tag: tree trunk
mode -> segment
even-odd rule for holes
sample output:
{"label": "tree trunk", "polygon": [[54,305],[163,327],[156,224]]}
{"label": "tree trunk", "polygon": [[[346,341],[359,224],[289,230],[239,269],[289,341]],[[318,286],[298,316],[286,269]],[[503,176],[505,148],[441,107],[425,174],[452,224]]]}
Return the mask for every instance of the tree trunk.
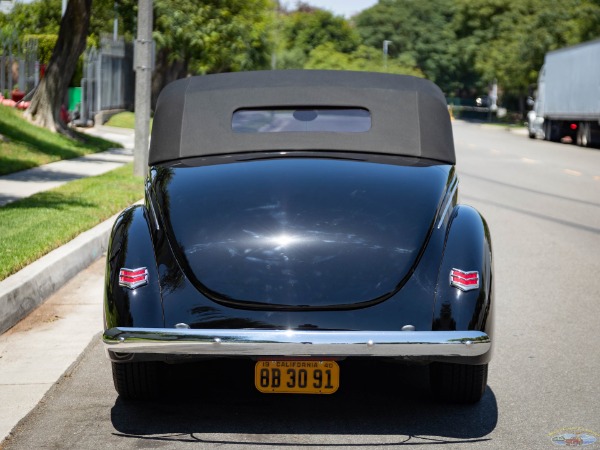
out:
{"label": "tree trunk", "polygon": [[167,84],[178,79],[186,77],[188,74],[188,59],[185,55],[181,55],[173,61],[170,61],[171,49],[165,48],[161,48],[156,55],[156,64],[152,79],[152,86],[151,105],[152,109],[155,109],[157,99],[160,92]]}
{"label": "tree trunk", "polygon": [[29,120],[38,125],[70,136],[75,136],[61,118],[61,108],[67,95],[69,84],[74,74],[79,57],[85,49],[90,20],[92,0],[69,0],[65,13],[62,19],[58,39],[45,73],[33,96],[30,107],[26,111],[25,115]]}

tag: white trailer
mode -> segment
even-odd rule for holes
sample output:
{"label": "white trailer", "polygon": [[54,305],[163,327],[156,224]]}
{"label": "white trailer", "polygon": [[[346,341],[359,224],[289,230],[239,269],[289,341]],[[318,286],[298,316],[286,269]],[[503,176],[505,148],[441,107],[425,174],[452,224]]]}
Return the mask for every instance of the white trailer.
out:
{"label": "white trailer", "polygon": [[600,39],[549,52],[545,56],[545,61],[539,75],[537,93],[533,110],[528,113],[529,135],[532,138],[538,137],[553,141],[559,141],[566,137],[581,146],[600,145]]}

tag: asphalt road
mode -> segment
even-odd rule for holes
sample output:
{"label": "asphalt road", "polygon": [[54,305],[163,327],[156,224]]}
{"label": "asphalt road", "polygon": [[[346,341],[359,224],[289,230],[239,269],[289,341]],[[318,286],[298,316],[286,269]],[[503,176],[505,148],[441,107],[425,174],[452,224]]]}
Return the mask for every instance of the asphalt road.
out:
{"label": "asphalt road", "polygon": [[172,388],[162,401],[125,403],[118,398],[112,386],[110,367],[97,338],[33,412],[17,428],[2,449],[61,448],[253,448],[391,448],[406,445],[422,448],[525,449],[553,449],[552,436],[579,432],[598,439],[590,448],[600,447],[600,151],[534,140],[496,128],[455,122],[461,201],[479,208],[491,227],[495,256],[496,315],[495,354],[490,366],[489,387],[482,401],[474,406],[438,405],[430,399],[426,369],[419,367],[404,368],[389,364],[342,363],[343,385],[334,396],[264,396],[253,389],[250,364],[231,362],[172,368]]}

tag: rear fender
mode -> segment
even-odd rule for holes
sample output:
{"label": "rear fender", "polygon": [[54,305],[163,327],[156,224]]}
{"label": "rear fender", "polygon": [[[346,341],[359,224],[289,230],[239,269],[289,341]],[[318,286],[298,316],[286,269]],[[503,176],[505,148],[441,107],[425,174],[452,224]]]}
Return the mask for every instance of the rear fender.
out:
{"label": "rear fender", "polygon": [[[150,232],[147,209],[142,205],[136,205],[122,212],[118,217],[113,227],[109,243],[106,268],[105,284],[104,319],[106,329],[117,327],[155,327],[159,328],[164,326],[164,318],[160,288],[153,243]],[[119,273],[122,268],[133,269],[146,268],[148,272],[148,281],[146,285],[131,289],[119,285]]]}
{"label": "rear fender", "polygon": [[[438,277],[432,327],[433,330],[473,330],[486,332],[491,338],[492,326],[493,276],[491,239],[489,229],[484,219],[474,208],[463,205],[457,205],[453,210],[448,227],[441,266]],[[479,288],[465,291],[451,285],[450,274],[454,268],[464,272],[477,272],[479,277]]]}

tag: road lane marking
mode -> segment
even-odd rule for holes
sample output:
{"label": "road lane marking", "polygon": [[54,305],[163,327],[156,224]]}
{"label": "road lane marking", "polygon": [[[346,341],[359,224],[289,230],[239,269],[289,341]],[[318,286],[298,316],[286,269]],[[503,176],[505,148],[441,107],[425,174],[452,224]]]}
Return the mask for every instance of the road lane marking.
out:
{"label": "road lane marking", "polygon": [[580,172],[575,170],[569,169],[564,169],[564,173],[565,173],[572,176],[580,176],[583,174]]}
{"label": "road lane marking", "polygon": [[539,161],[523,157],[522,159],[521,157],[521,161],[528,164],[535,164]]}

